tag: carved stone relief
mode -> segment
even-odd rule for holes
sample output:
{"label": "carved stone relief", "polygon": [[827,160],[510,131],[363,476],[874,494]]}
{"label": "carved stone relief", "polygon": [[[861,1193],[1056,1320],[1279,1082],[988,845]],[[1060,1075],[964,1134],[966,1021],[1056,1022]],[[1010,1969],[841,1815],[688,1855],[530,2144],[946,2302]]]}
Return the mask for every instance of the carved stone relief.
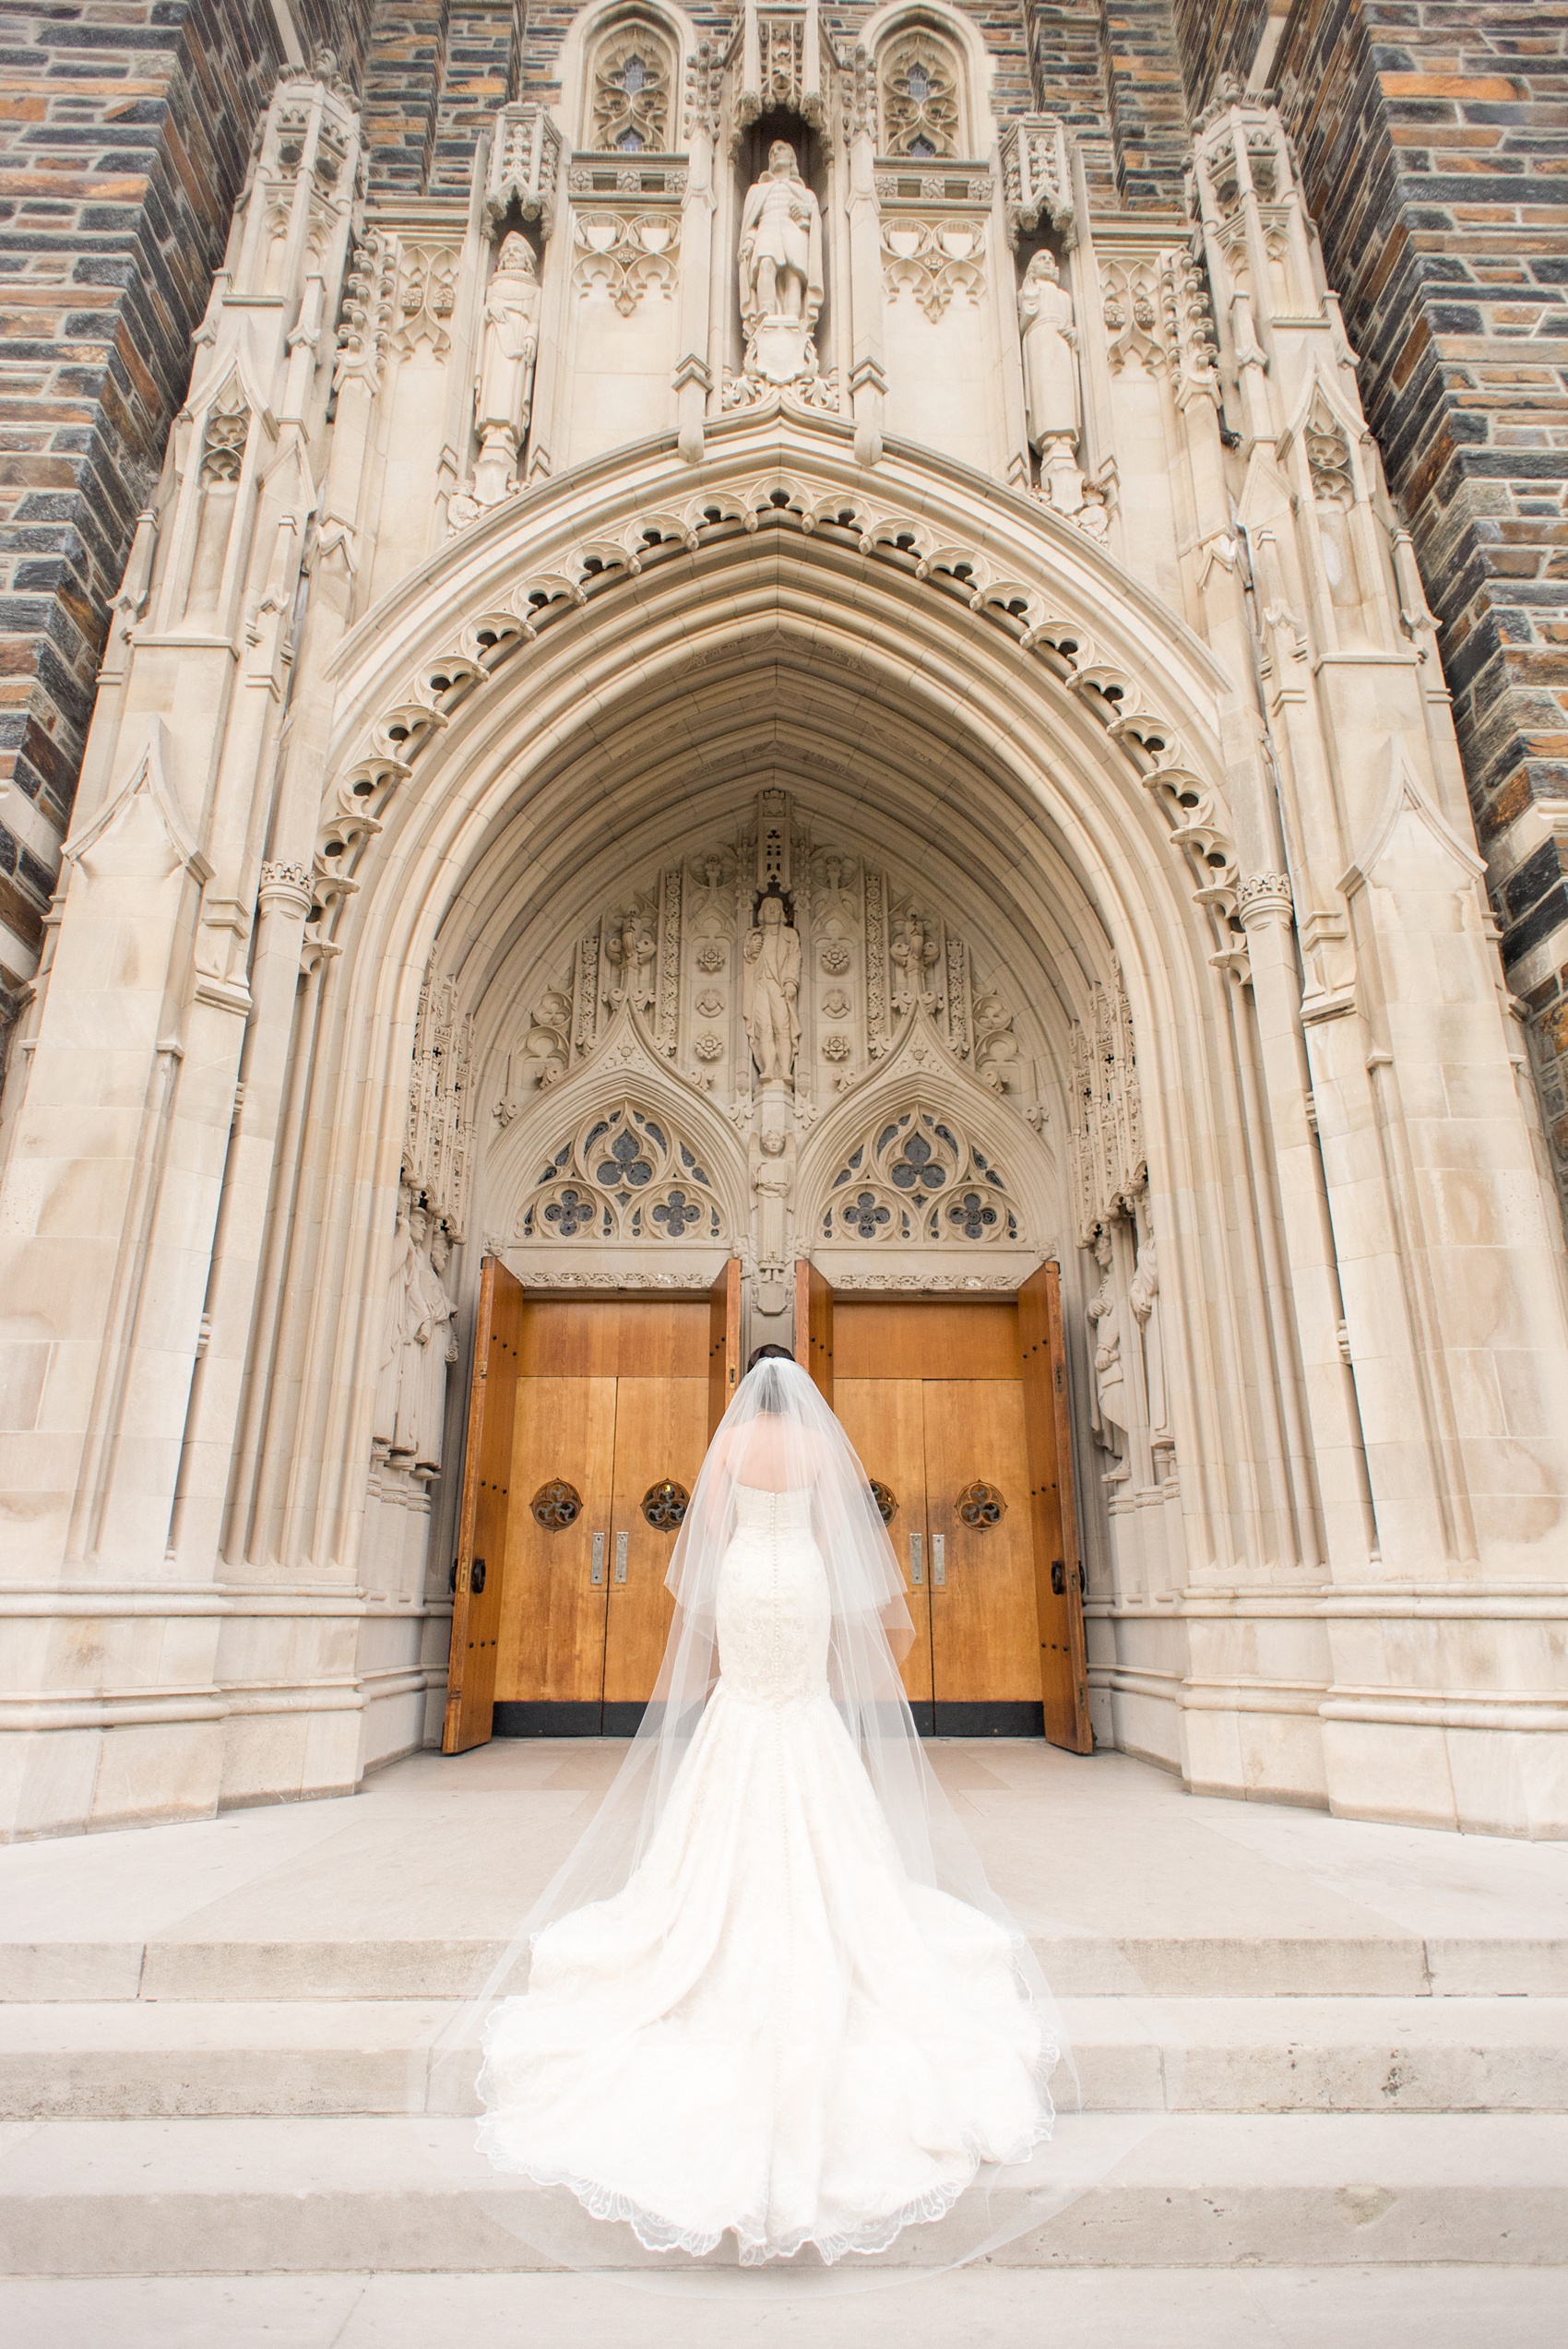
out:
{"label": "carved stone relief", "polygon": [[[910,1046],[936,1088],[908,1133],[890,1111],[865,1135],[854,1191],[888,1208],[886,1233],[917,1247],[1019,1241],[1018,1205],[1005,1172],[940,1108],[940,1066],[950,1059],[1027,1117],[1031,1068],[1000,985],[978,975],[970,945],[925,894],[814,829],[785,790],[759,792],[753,818],[621,891],[582,929],[568,961],[549,978],[507,1058],[493,1116],[504,1131],[537,1098],[593,1064],[612,1020],[625,1017],[676,1077],[715,1098],[746,1152],[754,1305],[765,1313],[787,1308],[797,1146],[827,1105],[872,1078],[915,1020],[929,1024]],[[710,1244],[720,1227],[710,1216],[673,1228],[652,1211],[672,1180],[691,1204],[702,1189],[662,1109],[631,1096],[619,1132],[623,1152],[635,1146],[637,1116],[653,1119],[661,1138],[644,1153],[648,1174],[612,1180],[612,1155],[564,1130],[538,1168],[513,1240],[520,1245],[661,1243],[683,1234]]]}
{"label": "carved stone relief", "polygon": [[983,221],[970,218],[925,219],[901,212],[884,219],[881,231],[884,281],[891,300],[908,291],[933,323],[944,314],[955,294],[962,291],[972,304],[980,302],[985,291],[985,240]]}
{"label": "carved stone relief", "polygon": [[521,1240],[624,1244],[694,1241],[709,1245],[728,1238],[722,1211],[712,1180],[699,1156],[663,1110],[656,1115],[629,1098],[612,1110],[597,1112],[562,1138],[536,1170],[535,1181],[517,1216],[515,1237]]}
{"label": "carved stone relief", "polygon": [[820,1238],[838,1242],[980,1246],[1019,1240],[1019,1219],[1004,1173],[967,1135],[951,1111],[917,1107],[888,1118],[879,1118],[847,1156],[834,1180],[821,1223]]}
{"label": "carved stone relief", "polygon": [[630,317],[650,290],[672,299],[678,281],[680,215],[673,210],[624,214],[602,208],[585,208],[575,212],[573,225],[575,254],[572,281],[580,292],[598,285],[608,292],[621,316]]}
{"label": "carved stone relief", "polygon": [[474,1123],[470,1101],[473,1019],[457,1009],[456,979],[430,974],[422,988],[418,1006],[409,1111],[402,1161],[402,1179],[435,1226],[443,1227],[456,1243],[463,1240],[472,1176]]}
{"label": "carved stone relief", "polygon": [[959,119],[959,79],[957,64],[949,46],[921,27],[894,37],[885,47],[880,59],[882,151],[888,155],[925,159],[950,156],[956,151]]}
{"label": "carved stone relief", "polygon": [[1071,1148],[1080,1246],[1090,1247],[1096,1232],[1125,1209],[1145,1184],[1147,1171],[1130,1009],[1124,990],[1119,983],[1113,988],[1095,987],[1091,1020],[1075,1024],[1072,1033],[1072,1067],[1075,1107]]}
{"label": "carved stone relief", "polygon": [[669,44],[652,26],[636,21],[614,30],[601,45],[595,59],[592,78],[592,121],[590,144],[594,148],[629,153],[667,150],[672,143],[671,122],[672,71]]}

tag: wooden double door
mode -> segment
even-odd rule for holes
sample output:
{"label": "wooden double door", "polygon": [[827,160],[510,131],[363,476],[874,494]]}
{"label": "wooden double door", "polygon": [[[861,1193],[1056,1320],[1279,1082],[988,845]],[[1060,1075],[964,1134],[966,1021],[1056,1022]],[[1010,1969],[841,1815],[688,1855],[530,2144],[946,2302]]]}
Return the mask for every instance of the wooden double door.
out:
{"label": "wooden double door", "polygon": [[[531,1299],[493,1258],[483,1265],[469,1423],[444,1750],[457,1753],[493,1736],[630,1735],[652,1691],[671,1618],[664,1575],[707,1442],[740,1377],[740,1264],[731,1263],[708,1300]],[[874,1488],[904,1578],[916,1639],[903,1665],[906,1690],[922,1731],[940,1736],[1040,1735],[1078,1752],[1091,1749],[1056,1266],[1046,1264],[1011,1299],[837,1300],[814,1267],[801,1265],[797,1294],[796,1352],[837,1410]]]}
{"label": "wooden double door", "polygon": [[453,1645],[444,1750],[461,1751],[493,1736],[632,1735],[652,1691],[672,1614],[665,1580],[676,1536],[714,1424],[736,1379],[739,1331],[739,1264],[729,1267],[712,1300],[529,1299],[499,1262],[486,1261],[481,1287],[458,1557],[454,1568]]}

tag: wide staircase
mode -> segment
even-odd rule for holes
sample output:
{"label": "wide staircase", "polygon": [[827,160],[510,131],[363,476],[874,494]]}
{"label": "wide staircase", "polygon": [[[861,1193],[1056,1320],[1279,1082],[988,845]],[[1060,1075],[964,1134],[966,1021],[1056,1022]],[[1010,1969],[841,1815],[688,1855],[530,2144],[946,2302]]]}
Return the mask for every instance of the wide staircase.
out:
{"label": "wide staircase", "polygon": [[[968,1747],[941,1756],[998,1884],[1026,1916],[1071,2031],[1091,2132],[1115,2133],[1131,2112],[1163,2113],[1091,2188],[997,2255],[1015,2268],[1568,2264],[1568,1846],[1504,1845],[1183,1797],[1170,1781],[1115,1756],[1083,1764],[1028,1747]],[[418,2052],[489,1964],[511,1919],[570,1840],[612,1753],[559,1747],[490,1751],[468,1767],[422,1756],[382,1775],[362,1798],[0,1852],[0,2263],[11,2275],[115,2277],[509,2270],[539,2262],[429,2152],[472,2134],[445,2089],[431,2106]],[[911,2260],[932,2256],[918,2229],[906,2237]]]}

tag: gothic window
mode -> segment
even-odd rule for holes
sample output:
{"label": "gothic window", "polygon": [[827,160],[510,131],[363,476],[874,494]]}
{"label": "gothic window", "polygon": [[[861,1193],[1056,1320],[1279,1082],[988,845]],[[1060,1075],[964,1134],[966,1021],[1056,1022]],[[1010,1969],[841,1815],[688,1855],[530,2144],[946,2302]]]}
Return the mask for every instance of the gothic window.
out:
{"label": "gothic window", "polygon": [[518,1216],[517,1236],[522,1240],[709,1243],[725,1238],[725,1224],[711,1179],[698,1154],[672,1130],[668,1121],[629,1101],[593,1116],[539,1162],[532,1188]]}
{"label": "gothic window", "polygon": [[884,1120],[844,1158],[831,1186],[820,1225],[822,1239],[858,1245],[893,1240],[908,1243],[973,1245],[1018,1240],[1020,1223],[1004,1174],[948,1115],[918,1107]]}
{"label": "gothic window", "polygon": [[897,32],[883,49],[879,75],[882,119],[882,148],[886,154],[920,160],[950,157],[957,151],[960,113],[960,71],[956,56],[947,43],[923,26]]}
{"label": "gothic window", "polygon": [[673,51],[667,34],[651,21],[639,16],[620,20],[603,36],[595,53],[589,81],[590,99],[588,143],[592,148],[632,154],[670,151],[672,140]]}

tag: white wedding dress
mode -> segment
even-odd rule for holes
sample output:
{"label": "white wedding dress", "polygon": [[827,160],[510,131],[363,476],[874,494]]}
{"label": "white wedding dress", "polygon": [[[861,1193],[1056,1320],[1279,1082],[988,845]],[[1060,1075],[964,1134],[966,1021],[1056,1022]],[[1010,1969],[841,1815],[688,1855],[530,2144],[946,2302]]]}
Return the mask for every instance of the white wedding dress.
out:
{"label": "white wedding dress", "polygon": [[481,2146],[495,2167],[570,2189],[597,2218],[628,2221],[647,2248],[705,2255],[732,2231],[744,2265],[814,2247],[824,2259],[885,2248],[906,2224],[941,2218],[985,2164],[1020,2162],[1050,2130],[1051,2030],[1023,1984],[1006,1927],[962,1900],[911,1880],[828,1685],[829,1584],[811,1524],[812,1492],[736,1485],[734,1530],[719,1571],[715,1613],[720,1673],[641,1862],[618,1893],[559,1916],[536,1936],[528,1990],[495,2006],[485,2031]]}

